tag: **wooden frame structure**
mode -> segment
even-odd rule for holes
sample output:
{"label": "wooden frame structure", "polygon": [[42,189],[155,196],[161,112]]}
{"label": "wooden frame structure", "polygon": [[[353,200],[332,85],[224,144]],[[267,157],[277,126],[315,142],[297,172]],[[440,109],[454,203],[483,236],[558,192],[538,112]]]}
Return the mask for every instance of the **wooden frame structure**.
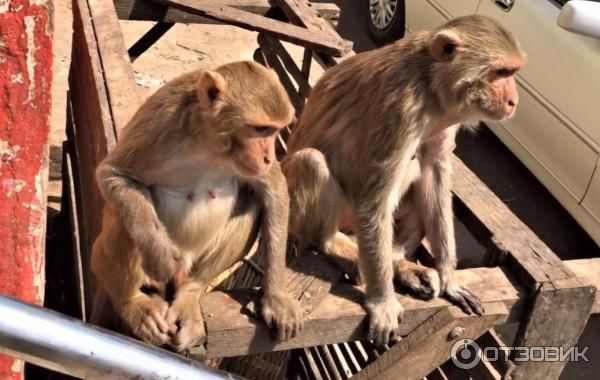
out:
{"label": "wooden frame structure", "polygon": [[[358,379],[453,378],[456,369],[443,364],[449,359],[452,342],[461,337],[472,338],[485,345],[504,345],[494,333],[493,326],[518,321],[520,326],[515,346],[575,346],[591,312],[600,314],[600,299],[594,292],[600,281],[600,259],[562,261],[509,210],[458,158],[454,157],[454,205],[456,215],[485,249],[489,267],[460,270],[457,274],[461,281],[483,300],[487,311],[484,316],[466,316],[443,299],[423,301],[399,294],[406,313],[401,328],[405,340],[381,352],[364,341],[366,311],[360,306],[361,290],[342,282],[342,273],[321,256],[309,253],[288,259],[288,286],[309,313],[303,333],[283,344],[272,341],[266,328],[252,316],[253,287],[260,283],[261,257],[243,264],[222,288],[230,288],[209,293],[201,300],[207,331],[207,353],[222,367],[250,378],[273,379],[282,377],[292,349],[297,368],[288,373],[295,378],[347,378],[353,375]],[[351,44],[340,37],[329,23],[335,12],[329,5],[312,6],[305,0],[272,0],[272,12],[279,20],[263,16],[271,7],[265,0],[229,0],[218,6],[206,0],[128,0],[73,0],[74,22],[73,64],[70,75],[70,113],[65,168],[75,251],[74,272],[80,285],[77,290],[79,317],[89,321],[94,289],[89,269],[89,253],[101,221],[101,199],[94,180],[94,168],[115,143],[119,133],[140,104],[131,66],[119,27],[118,18],[159,21],[130,51],[132,59],[141,54],[176,22],[204,22],[208,19],[260,31],[255,59],[276,70],[299,113],[310,90],[309,73],[313,61],[327,68],[337,64],[337,58],[351,53]],[[482,362],[468,373],[477,378],[551,379],[559,376],[566,362],[510,362],[499,364]],[[292,42],[305,48],[303,60],[299,66],[279,40]],[[429,259],[424,247],[420,258],[425,264]]]}

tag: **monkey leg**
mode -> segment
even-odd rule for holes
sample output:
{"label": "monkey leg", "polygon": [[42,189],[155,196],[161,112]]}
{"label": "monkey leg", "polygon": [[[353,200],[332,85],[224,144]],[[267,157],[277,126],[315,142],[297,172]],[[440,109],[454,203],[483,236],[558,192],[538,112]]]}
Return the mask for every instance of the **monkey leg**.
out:
{"label": "monkey leg", "polygon": [[395,213],[395,234],[394,255],[393,259],[394,263],[394,277],[397,282],[416,296],[423,299],[430,299],[439,296],[440,292],[440,282],[439,275],[436,270],[419,264],[411,260],[413,255],[417,248],[421,243],[425,235],[425,231],[423,227],[412,197],[412,191],[408,191]]}
{"label": "monkey leg", "polygon": [[[120,223],[106,208],[102,232],[94,244],[91,261],[92,269],[99,283],[107,293],[120,320],[126,326],[120,326],[119,330],[125,333],[129,333],[149,343],[160,346],[168,342],[170,333],[174,332],[174,326],[170,326],[165,320],[169,305],[160,295],[150,295],[140,291],[143,286],[152,285],[141,267],[141,255],[135,248],[131,240],[124,231]],[[99,311],[93,311],[94,315]]]}
{"label": "monkey leg", "polygon": [[344,210],[349,208],[344,194],[337,180],[330,171],[324,155],[318,150],[311,148],[306,148],[286,157],[282,164],[282,168],[287,178],[290,196],[290,232],[299,243],[300,251],[309,246],[315,246],[327,254],[345,256],[355,254],[357,249],[355,244],[345,236],[338,233],[339,222]]}

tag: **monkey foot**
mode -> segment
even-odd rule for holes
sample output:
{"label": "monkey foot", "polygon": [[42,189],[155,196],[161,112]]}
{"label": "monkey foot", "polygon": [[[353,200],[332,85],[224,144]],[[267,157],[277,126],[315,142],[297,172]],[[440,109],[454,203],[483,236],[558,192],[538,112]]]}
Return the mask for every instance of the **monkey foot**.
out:
{"label": "monkey foot", "polygon": [[369,300],[364,304],[369,314],[369,320],[368,339],[373,340],[376,345],[379,346],[393,342],[398,341],[400,337],[398,329],[404,311],[402,306],[394,295],[385,300],[374,302]]}
{"label": "monkey foot", "polygon": [[437,271],[433,269],[421,266],[412,262],[411,267],[397,268],[395,275],[395,280],[402,286],[406,288],[417,297],[422,299],[427,300],[437,297],[440,293],[440,279]]}
{"label": "monkey foot", "polygon": [[154,296],[152,297],[143,297],[130,301],[126,309],[122,315],[131,327],[134,335],[146,342],[155,345],[160,346],[168,342],[170,338],[170,334],[174,331],[174,327],[167,322],[166,317],[169,304],[159,297]]}
{"label": "monkey foot", "polygon": [[482,303],[480,299],[467,289],[461,286],[456,287],[458,288],[447,288],[444,294],[445,298],[455,305],[461,308],[466,314],[470,315],[474,313],[478,315],[483,315],[485,311]]}
{"label": "monkey foot", "polygon": [[183,353],[194,354],[194,356],[204,356],[205,352],[204,344],[206,340],[206,335],[204,323],[200,308],[196,298],[191,297],[191,300],[186,300],[182,297],[181,299],[176,299],[168,313],[167,319],[168,323],[176,325],[177,329],[171,338],[169,344],[176,352]]}
{"label": "monkey foot", "polygon": [[304,314],[298,301],[285,293],[271,293],[265,292],[260,301],[260,313],[269,328],[273,330],[274,338],[278,341],[285,341],[295,337],[303,327],[304,319]]}

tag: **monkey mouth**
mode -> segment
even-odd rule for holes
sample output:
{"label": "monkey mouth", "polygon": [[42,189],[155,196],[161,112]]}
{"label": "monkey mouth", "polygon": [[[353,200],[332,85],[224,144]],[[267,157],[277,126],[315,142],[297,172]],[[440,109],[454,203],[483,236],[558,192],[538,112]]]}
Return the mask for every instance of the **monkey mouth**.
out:
{"label": "monkey mouth", "polygon": [[252,177],[258,177],[264,174],[268,171],[268,168],[264,169],[261,169],[255,166],[248,165],[248,164],[244,162],[240,162],[236,165],[236,169],[241,177],[251,178]]}

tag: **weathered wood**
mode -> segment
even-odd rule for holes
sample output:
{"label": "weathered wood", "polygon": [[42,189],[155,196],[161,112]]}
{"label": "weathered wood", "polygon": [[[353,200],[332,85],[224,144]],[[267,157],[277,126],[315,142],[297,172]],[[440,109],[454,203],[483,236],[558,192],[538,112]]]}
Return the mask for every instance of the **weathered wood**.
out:
{"label": "weathered wood", "polygon": [[[312,313],[307,318],[303,332],[295,338],[285,342],[276,342],[271,339],[270,333],[263,323],[252,317],[247,313],[239,313],[245,310],[245,305],[254,300],[255,292],[248,289],[241,289],[229,292],[214,292],[206,295],[201,301],[207,328],[207,351],[209,356],[232,356],[318,345],[361,340],[366,338],[365,333],[366,312],[362,306],[363,293],[360,288],[341,284],[331,290]],[[510,312],[509,319],[517,322],[523,313],[525,292],[499,268],[477,268],[457,271],[458,280],[476,294],[486,303],[495,302],[503,302]],[[429,301],[422,301],[409,296],[397,295],[406,310],[400,328],[401,335],[407,335],[417,326],[438,311],[449,306],[449,302],[439,298]],[[496,286],[490,287],[490,282]]]}
{"label": "weathered wood", "polygon": [[497,373],[499,373],[502,378],[509,378],[510,374],[513,372],[515,365],[510,359],[510,352],[506,343],[496,334],[495,329],[492,328],[478,339],[478,344],[482,347],[496,347],[503,352],[499,355],[500,359],[489,363],[493,366]]}
{"label": "weathered wood", "polygon": [[126,125],[141,104],[141,98],[138,87],[135,82],[133,70],[125,45],[123,36],[112,0],[88,0],[89,7],[91,14],[103,71],[114,126],[117,132]]}
{"label": "weathered wood", "polygon": [[[68,211],[68,216],[71,235],[70,235],[74,273],[74,279],[76,288],[75,292],[78,304],[78,308],[76,317],[85,322],[87,319],[86,307],[84,273],[79,233],[80,230],[78,222],[77,195],[75,189],[76,186],[74,176],[71,154],[67,143],[63,143],[63,165],[62,169],[63,175],[63,188],[62,197],[65,198],[67,207],[61,210]],[[68,105],[69,110],[68,113],[68,122],[70,122],[70,106]]]}
{"label": "weathered wood", "polygon": [[[114,2],[118,18],[124,20],[136,20],[157,21],[185,23],[217,23],[216,21],[175,9],[162,6],[154,3],[149,0],[115,0]],[[264,15],[271,7],[269,0],[225,0],[218,2],[222,5],[230,6],[235,8],[260,15]],[[336,4],[330,3],[311,3],[310,6],[316,10],[318,14],[330,22],[337,20],[339,17],[340,9]]]}
{"label": "weathered wood", "polygon": [[[597,289],[600,289],[600,258],[569,260],[563,262],[579,277],[583,277]],[[591,310],[591,314],[596,314],[600,313],[600,292],[596,290],[595,300]]]}
{"label": "weathered wood", "polygon": [[453,156],[452,163],[454,168],[453,181],[453,190],[455,197],[455,206],[456,214],[482,245],[487,246],[493,244],[503,251],[507,252],[508,258],[507,263],[514,269],[532,290],[538,289],[541,283],[572,277],[574,273],[519,219],[508,208],[458,157]]}
{"label": "weathered wood", "polygon": [[290,55],[280,41],[265,34],[260,33],[258,37],[258,43],[266,54],[278,56],[286,70],[292,77],[298,86],[298,93],[305,99],[307,98],[310,92],[311,88],[307,77],[296,64]]}
{"label": "weathered wood", "polygon": [[[507,319],[508,311],[503,303],[491,303],[486,306],[486,313],[482,316],[467,316],[456,307],[450,307],[439,311],[420,325],[407,337],[399,342],[376,361],[361,371],[355,378],[359,380],[366,379],[397,380],[399,373],[405,379],[421,379],[449,358],[453,344],[460,339],[467,338],[473,339],[478,337],[490,328],[497,324],[502,323]],[[449,332],[458,327],[464,329],[464,333],[456,338],[449,337]]]}
{"label": "weathered wood", "polygon": [[204,0],[154,0],[159,4],[169,6],[195,14],[200,15],[250,30],[267,33],[284,40],[319,51],[336,56],[341,56],[351,50],[352,44],[348,41],[344,40],[339,37],[334,37],[313,31],[290,24],[271,19],[231,7],[226,6],[214,5],[214,3]]}
{"label": "weathered wood", "polygon": [[323,33],[323,34],[339,38],[339,36],[333,27],[320,16],[314,7],[309,4],[307,0],[272,0],[273,3],[279,7],[290,21],[296,25],[303,26],[310,30]]}
{"label": "weathered wood", "polygon": [[[536,295],[526,321],[521,324],[515,343],[516,346],[564,347],[566,349],[576,345],[577,341],[587,322],[595,296],[596,289],[586,279],[574,277],[566,279],[556,280],[551,283],[544,283]],[[532,361],[520,361],[515,363],[516,367],[511,378],[515,380],[526,379],[557,379],[567,362],[559,361],[544,361],[540,362]]]}
{"label": "weathered wood", "polygon": [[116,140],[102,70],[96,39],[87,2],[83,0],[75,0],[73,4],[73,56],[69,80],[73,127],[67,131],[73,155],[77,192],[79,195],[77,207],[78,212],[79,234],[81,242],[82,266],[84,270],[84,276],[87,313],[89,316],[94,292],[93,277],[90,271],[89,261],[93,242],[99,231],[101,224],[101,209],[102,199],[96,185],[95,176],[95,168],[106,154],[108,147],[114,145]]}

